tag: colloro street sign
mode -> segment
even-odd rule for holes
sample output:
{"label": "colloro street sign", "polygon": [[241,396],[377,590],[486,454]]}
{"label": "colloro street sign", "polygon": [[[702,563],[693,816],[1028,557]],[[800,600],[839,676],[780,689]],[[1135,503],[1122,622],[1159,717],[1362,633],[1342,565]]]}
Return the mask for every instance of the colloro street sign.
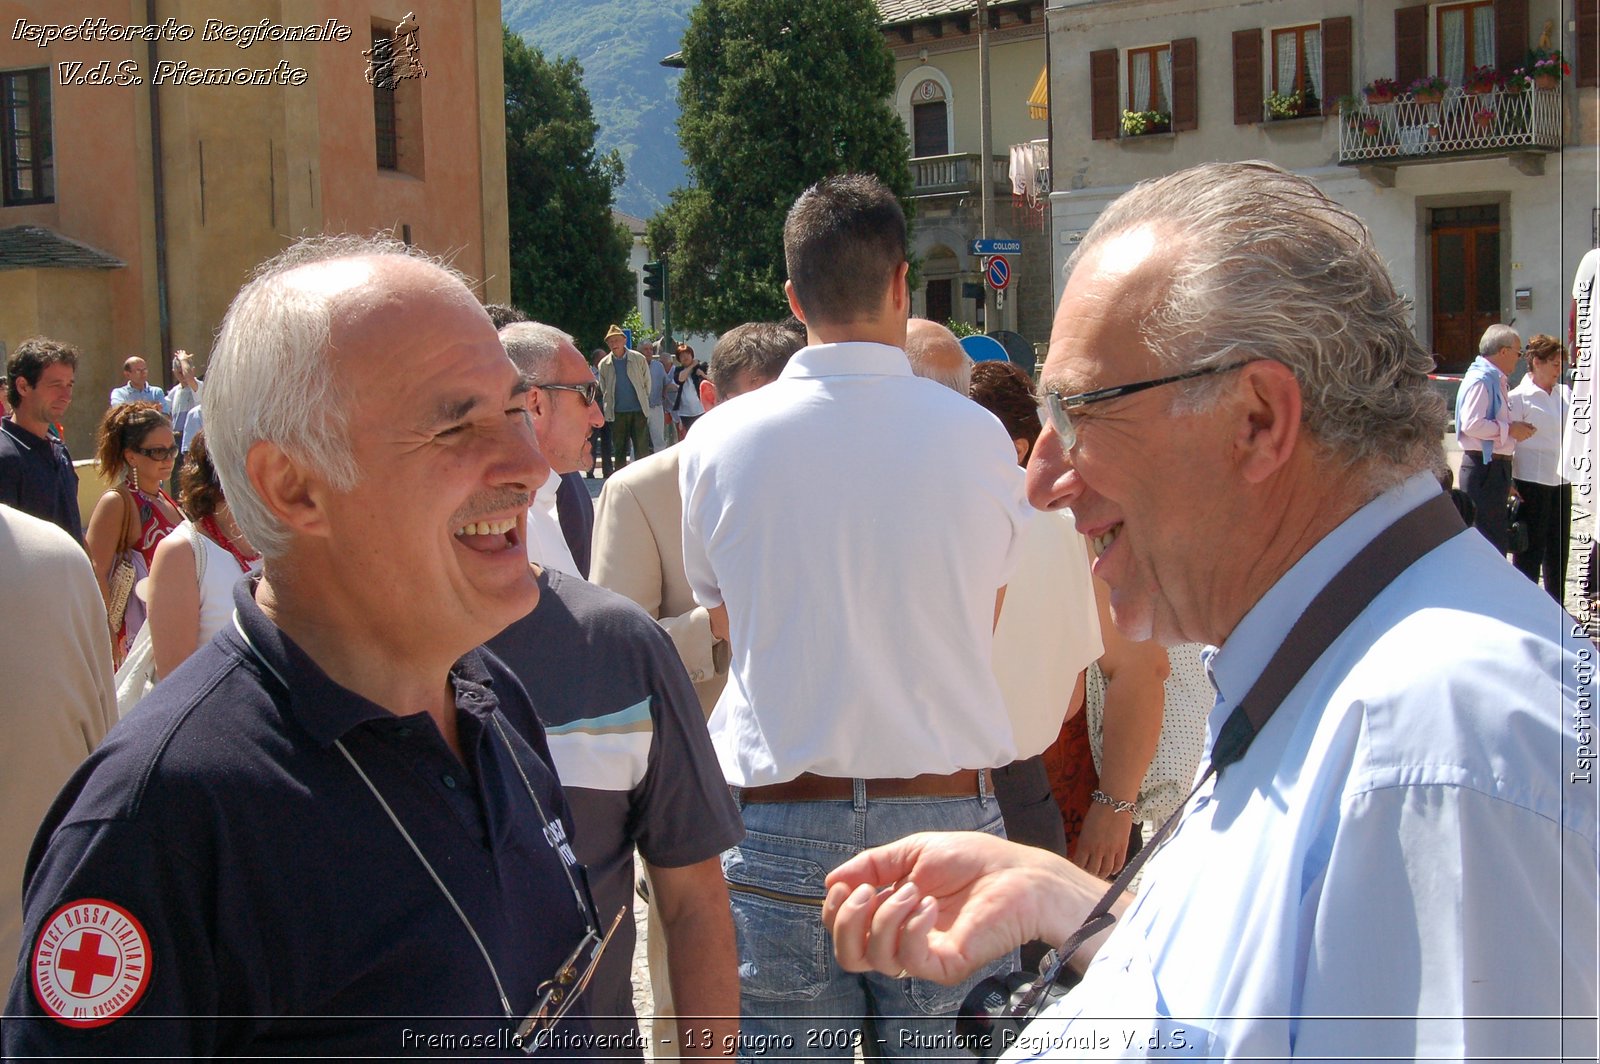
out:
{"label": "colloro street sign", "polygon": [[1022,250],[1022,243],[1020,239],[972,239],[970,246],[970,253],[975,256],[982,256],[1002,254],[1020,254]]}

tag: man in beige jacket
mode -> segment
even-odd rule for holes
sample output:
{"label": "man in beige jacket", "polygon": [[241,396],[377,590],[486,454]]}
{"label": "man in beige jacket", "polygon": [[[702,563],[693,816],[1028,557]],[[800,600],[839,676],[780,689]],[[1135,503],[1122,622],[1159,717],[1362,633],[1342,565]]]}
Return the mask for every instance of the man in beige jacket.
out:
{"label": "man in beige jacket", "polygon": [[[708,717],[727,679],[728,645],[714,633],[708,611],[694,602],[684,570],[677,452],[671,448],[608,477],[597,503],[591,575],[593,581],[635,601],[656,619],[670,635],[697,690],[704,711]],[[775,380],[790,356],[804,344],[804,335],[781,324],[749,323],[728,331],[716,345],[709,364],[710,377],[720,402]]]}
{"label": "man in beige jacket", "polygon": [[[627,347],[627,335],[614,323],[604,337],[610,353],[599,362],[597,374],[603,397],[603,413],[610,426],[615,469],[619,470],[627,464],[629,440],[633,441],[635,461],[654,452],[647,422],[651,384],[649,361],[641,352]],[[618,363],[624,367],[619,374]]]}
{"label": "man in beige jacket", "polygon": [[[685,573],[682,546],[682,506],[678,486],[678,448],[671,448],[645,458],[607,478],[596,507],[591,574],[592,581],[633,600],[660,623],[672,640],[694,684],[703,712],[709,716],[726,682],[730,656],[725,631],[714,631],[709,611],[694,602]],[[708,369],[720,402],[772,382],[805,340],[803,333],[781,325],[751,322],[724,333],[714,349]],[[648,935],[648,960],[655,1007],[656,1031],[671,1031],[674,1011],[661,934]],[[657,1042],[656,1058],[675,1056],[673,1048]],[[650,920],[652,931],[662,926],[652,904]]]}
{"label": "man in beige jacket", "polygon": [[23,867],[42,819],[66,781],[97,746],[117,719],[105,610],[82,547],[58,526],[8,506],[0,506],[0,647],[0,726],[6,738],[0,749],[0,957],[11,963],[20,953]]}

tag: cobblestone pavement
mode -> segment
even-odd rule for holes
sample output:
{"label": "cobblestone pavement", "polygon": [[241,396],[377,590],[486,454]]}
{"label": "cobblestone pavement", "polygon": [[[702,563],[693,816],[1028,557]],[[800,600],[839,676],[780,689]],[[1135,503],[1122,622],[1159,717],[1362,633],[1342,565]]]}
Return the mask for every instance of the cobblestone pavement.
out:
{"label": "cobblestone pavement", "polygon": [[[642,1031],[648,1037],[651,1032],[651,1018],[654,1012],[653,998],[647,966],[647,937],[651,930],[648,924],[646,903],[635,893],[633,912],[637,934],[632,965],[633,1003],[635,1014],[639,1017]],[[646,1052],[647,1059],[652,1059],[648,1048]]]}

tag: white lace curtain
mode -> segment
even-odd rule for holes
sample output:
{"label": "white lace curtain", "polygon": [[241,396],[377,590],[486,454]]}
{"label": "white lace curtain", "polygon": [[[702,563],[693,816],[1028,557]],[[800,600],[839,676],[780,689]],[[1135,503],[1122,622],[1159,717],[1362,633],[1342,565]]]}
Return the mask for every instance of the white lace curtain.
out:
{"label": "white lace curtain", "polygon": [[[1134,111],[1146,111],[1151,110],[1169,112],[1171,107],[1172,91],[1171,56],[1170,48],[1164,47],[1158,50],[1137,52],[1133,57],[1131,65],[1132,84],[1131,89],[1130,109]],[[1159,97],[1153,94],[1151,77],[1152,55],[1159,84]]]}
{"label": "white lace curtain", "polygon": [[1455,85],[1461,85],[1468,71],[1479,66],[1492,65],[1494,61],[1494,26],[1492,10],[1489,6],[1475,6],[1473,10],[1470,50],[1466,32],[1467,10],[1462,8],[1441,10],[1438,14],[1442,53],[1439,58],[1439,74]]}
{"label": "white lace curtain", "polygon": [[1145,111],[1151,109],[1150,92],[1151,87],[1150,74],[1150,66],[1147,54],[1140,54],[1132,69],[1132,97],[1130,111]]}
{"label": "white lace curtain", "polygon": [[1279,93],[1287,96],[1296,89],[1296,77],[1299,70],[1299,41],[1304,40],[1306,53],[1305,58],[1306,86],[1313,90],[1318,100],[1322,100],[1322,59],[1320,43],[1320,29],[1306,29],[1299,31],[1289,31],[1275,35],[1276,50],[1276,86]]}
{"label": "white lace curtain", "polygon": [[1307,82],[1314,91],[1319,102],[1324,99],[1322,76],[1322,56],[1320,42],[1320,29],[1313,29],[1305,32],[1304,36],[1306,51],[1305,61]]}

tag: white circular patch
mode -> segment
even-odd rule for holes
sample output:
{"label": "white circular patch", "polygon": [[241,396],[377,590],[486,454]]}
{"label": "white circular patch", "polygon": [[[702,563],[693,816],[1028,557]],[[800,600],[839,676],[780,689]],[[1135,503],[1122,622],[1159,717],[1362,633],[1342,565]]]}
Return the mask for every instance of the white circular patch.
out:
{"label": "white circular patch", "polygon": [[138,920],[121,907],[102,899],[81,899],[60,907],[45,923],[33,952],[31,964],[33,991],[43,1011],[65,1025],[76,1027],[97,1027],[111,1022],[131,1010],[149,985],[151,956],[148,936]]}

